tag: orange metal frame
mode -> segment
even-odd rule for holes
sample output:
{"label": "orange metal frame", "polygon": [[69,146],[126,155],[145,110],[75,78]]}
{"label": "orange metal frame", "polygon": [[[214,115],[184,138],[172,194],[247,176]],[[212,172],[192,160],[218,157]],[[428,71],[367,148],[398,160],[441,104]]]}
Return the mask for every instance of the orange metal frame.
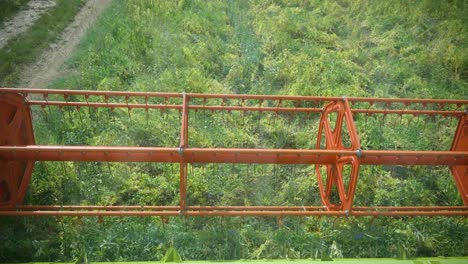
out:
{"label": "orange metal frame", "polygon": [[[0,88],[0,216],[220,216],[431,216],[435,215],[452,216],[468,216],[468,114],[466,109],[468,100],[366,98],[216,94],[130,92]],[[180,163],[180,206],[30,206],[22,205],[32,172],[35,161],[94,161],[117,162],[159,162]],[[180,145],[173,147],[119,147],[97,146],[63,146],[35,145],[34,140],[30,106],[110,108],[143,109],[175,109],[181,112]],[[187,169],[189,163],[250,163],[273,164],[315,164],[323,206],[192,206],[187,204]],[[299,113],[321,113],[319,128],[315,149],[260,149],[238,148],[190,148],[189,143],[189,122],[190,112],[199,110],[212,111],[243,111]],[[386,164],[415,165],[449,165],[465,206],[357,207],[353,207],[360,165],[381,165]],[[353,117],[357,114],[408,115],[435,115],[460,119],[451,149],[446,151],[376,150],[362,150]],[[331,200],[333,187],[338,190],[339,202]],[[192,100],[203,100],[203,104],[191,103]],[[239,102],[235,105],[225,102],[229,100]],[[365,103],[367,107],[353,107]],[[43,100],[31,100],[37,98],[42,96]],[[215,103],[205,104],[209,99]],[[344,177],[350,180],[345,184]],[[156,104],[153,99],[161,100]],[[60,96],[64,100],[55,100]]]}

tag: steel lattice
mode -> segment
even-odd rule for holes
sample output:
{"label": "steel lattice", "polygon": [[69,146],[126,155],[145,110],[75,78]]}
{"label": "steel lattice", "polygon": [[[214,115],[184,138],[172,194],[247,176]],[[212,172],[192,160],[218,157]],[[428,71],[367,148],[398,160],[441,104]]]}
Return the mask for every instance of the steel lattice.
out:
{"label": "steel lattice", "polygon": [[[0,88],[0,216],[179,216],[355,216],[468,216],[468,115],[466,110],[468,100],[370,98],[216,94],[168,93],[30,89]],[[180,163],[180,204],[176,206],[31,206],[22,205],[32,172],[35,161],[92,161],[115,162],[155,162]],[[103,108],[145,109],[176,110],[181,112],[180,145],[171,147],[52,146],[34,144],[30,106],[50,107]],[[315,165],[323,206],[194,206],[187,204],[187,166],[192,163],[225,163],[300,164]],[[192,111],[228,111],[321,114],[315,149],[204,148],[193,148],[189,146],[189,119]],[[444,165],[449,166],[465,206],[355,207],[353,203],[360,165],[385,165],[389,164],[408,165]],[[363,150],[353,117],[358,114],[369,115],[425,115],[459,119],[451,149],[443,151],[397,150]],[[344,166],[350,166],[349,184],[344,184]],[[332,202],[330,196],[333,187],[338,190],[339,202]],[[231,100],[238,102],[235,106],[226,102]],[[344,136],[350,142],[343,142]],[[156,98],[160,103],[152,102]]]}

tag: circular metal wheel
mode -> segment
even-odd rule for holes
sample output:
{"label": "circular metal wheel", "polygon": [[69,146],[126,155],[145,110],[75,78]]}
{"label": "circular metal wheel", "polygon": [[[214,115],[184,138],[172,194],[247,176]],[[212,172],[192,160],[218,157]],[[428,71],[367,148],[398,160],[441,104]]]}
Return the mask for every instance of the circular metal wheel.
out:
{"label": "circular metal wheel", "polygon": [[[359,159],[355,156],[336,156],[333,164],[317,164],[315,167],[322,201],[328,210],[351,210],[359,169]],[[333,102],[325,106],[320,121],[316,147],[317,149],[338,150],[358,150],[360,146],[351,112],[346,100]]]}

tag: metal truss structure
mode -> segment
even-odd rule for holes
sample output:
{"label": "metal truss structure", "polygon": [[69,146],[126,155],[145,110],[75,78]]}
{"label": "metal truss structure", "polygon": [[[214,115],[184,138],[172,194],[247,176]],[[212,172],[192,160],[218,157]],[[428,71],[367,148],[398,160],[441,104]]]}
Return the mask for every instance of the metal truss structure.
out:
{"label": "metal truss structure", "polygon": [[[218,216],[414,216],[468,216],[468,115],[467,110],[468,100],[366,98],[350,97],[328,97],[260,95],[213,94],[136,92],[0,88],[0,216]],[[30,206],[22,205],[31,177],[35,161],[89,161],[112,162],[159,162],[180,164],[180,204],[176,206]],[[105,108],[144,109],[177,110],[181,113],[180,144],[174,147],[58,146],[35,144],[31,114],[31,106],[69,108]],[[195,206],[187,204],[187,166],[192,163],[301,164],[315,165],[323,206]],[[228,111],[320,114],[319,126],[315,149],[206,148],[193,148],[189,146],[189,113],[200,110],[209,111]],[[465,206],[355,207],[353,203],[361,165],[389,165],[444,165],[449,167]],[[450,150],[441,151],[393,150],[372,150],[362,149],[353,116],[358,115],[390,115],[437,116],[459,119]],[[333,188],[338,191],[339,203],[331,199]]]}

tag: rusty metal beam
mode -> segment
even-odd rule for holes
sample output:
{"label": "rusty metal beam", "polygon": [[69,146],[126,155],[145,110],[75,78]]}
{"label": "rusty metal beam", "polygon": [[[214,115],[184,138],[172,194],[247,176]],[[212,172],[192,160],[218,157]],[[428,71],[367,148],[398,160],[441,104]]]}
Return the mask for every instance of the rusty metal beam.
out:
{"label": "rusty metal beam", "polygon": [[180,210],[180,206],[150,206],[144,205],[146,206],[128,205],[19,205],[14,208],[20,211],[53,211],[60,210],[73,211],[82,210],[91,211],[95,210],[104,211],[130,211],[134,210],[153,211],[176,211]]}
{"label": "rusty metal beam", "polygon": [[[31,170],[35,160],[54,161],[154,162],[180,163],[180,197],[179,206],[22,206],[17,206],[17,202],[0,203],[0,215],[33,216],[174,216],[178,215],[191,216],[347,216],[468,216],[467,182],[464,176],[468,170],[468,125],[466,108],[468,100],[375,98],[304,96],[168,93],[109,91],[95,91],[0,88],[0,98],[5,102],[16,101],[15,110],[30,113],[30,105],[66,107],[118,108],[135,109],[172,109],[181,111],[180,146],[173,147],[40,146],[30,142],[13,143],[7,135],[0,145],[0,165],[10,168],[7,177],[14,179],[6,185],[16,186],[14,173],[18,164],[27,162]],[[320,193],[324,201],[331,197],[330,186],[337,185],[341,204],[323,203],[328,206],[187,206],[187,169],[189,163],[248,163],[275,164],[325,164],[327,168],[327,192],[321,187]],[[249,149],[227,148],[190,148],[188,144],[189,120],[190,111],[241,111],[302,113],[321,113],[320,125],[326,133],[326,149],[322,149],[320,128],[315,149]],[[360,165],[383,165],[387,164],[414,165],[449,165],[464,200],[465,206],[353,207],[352,202]],[[460,117],[460,122],[450,151],[362,150],[353,119],[354,114],[413,115],[437,115],[445,117]],[[18,121],[10,122],[10,109],[5,107],[0,113],[0,121],[11,127],[18,127]],[[343,186],[342,171],[345,165],[352,165],[352,178],[347,189]],[[19,191],[5,192],[5,180],[0,187],[0,197],[24,196],[25,186]],[[352,142],[351,147],[345,147],[341,139],[344,123]],[[42,95],[44,100],[29,100],[29,94]],[[163,98],[164,103],[155,103],[148,98]],[[28,127],[32,124],[30,118],[22,118]],[[337,120],[329,119],[327,114],[337,114]],[[203,99],[203,105],[189,104],[191,100],[199,103]],[[350,107],[354,103],[365,103],[356,108]],[[79,102],[80,98],[69,96],[82,96],[86,102]],[[309,102],[308,107],[302,107],[303,102]],[[321,177],[317,167],[316,172],[320,181]],[[62,95],[64,101],[55,100]],[[297,107],[286,107],[292,103]],[[13,199],[21,203],[22,199]]]}
{"label": "rusty metal beam", "polygon": [[431,110],[414,110],[404,109],[400,110],[384,109],[351,109],[351,112],[354,114],[358,113],[359,114],[374,115],[372,114],[394,115],[411,115],[415,116],[424,115],[436,115],[445,116],[460,117],[465,115],[467,113],[464,111],[453,111]]}
{"label": "rusty metal beam", "polygon": [[57,101],[41,101],[31,100],[26,103],[31,106],[35,105],[43,107],[49,106],[66,107],[75,107],[80,108],[84,107],[97,108],[108,108],[113,109],[117,108],[138,109],[172,109],[181,110],[183,105],[161,104],[149,104],[127,103],[116,103],[94,102],[79,102]]}
{"label": "rusty metal beam", "polygon": [[[15,210],[22,211],[59,211],[63,210],[68,211],[96,211],[94,210],[103,211],[176,211],[180,210],[180,206],[154,206],[108,205],[109,206],[101,205],[37,205],[18,205]],[[325,206],[186,206],[186,209],[192,211],[320,211],[325,210]],[[370,207],[357,206],[352,207],[352,211],[468,211],[468,206],[374,206]]]}
{"label": "rusty metal beam", "polygon": [[181,93],[161,92],[141,92],[119,91],[106,91],[84,90],[70,90],[48,89],[22,88],[0,88],[0,93],[11,93],[27,95],[33,94],[46,95],[44,96],[53,95],[59,95],[70,96],[72,95],[88,97],[90,96],[117,97],[150,97],[173,98],[182,98]]}
{"label": "rusty metal beam", "polygon": [[355,206],[351,208],[354,211],[468,211],[468,206],[371,206],[367,207],[363,206]]}
{"label": "rusty metal beam", "polygon": [[180,162],[180,157],[177,148],[137,147],[106,147],[74,146],[48,146],[34,145],[32,146],[0,146],[0,159],[9,160],[26,160],[49,161],[94,161],[117,162]]}
{"label": "rusty metal beam", "polygon": [[[282,211],[278,210],[266,211],[234,211],[230,210],[210,211],[197,211],[187,210],[182,214],[185,216],[344,216],[355,216],[359,217],[366,216],[388,216],[392,217],[411,216],[468,216],[468,210],[461,210],[425,211]],[[183,212],[177,211],[0,211],[0,216],[77,216],[180,216]]]}
{"label": "rusty metal beam", "polygon": [[[358,151],[340,150],[305,149],[247,149],[225,148],[183,148],[184,160],[189,163],[243,163],[248,164],[252,163],[265,164],[331,164],[340,156],[358,156],[362,165],[382,165],[387,164],[410,165],[468,165],[468,151],[408,151],[362,150]],[[181,163],[180,148],[150,147],[115,147],[93,146],[55,146],[33,145],[31,146],[0,146],[0,159],[9,160],[67,161],[92,161],[115,162],[168,162]]]}
{"label": "rusty metal beam", "polygon": [[178,216],[180,212],[176,211],[0,211],[0,216],[58,216],[56,217],[65,216]]}
{"label": "rusty metal beam", "polygon": [[[0,93],[14,93],[27,95],[31,94],[50,95],[54,94],[59,95],[79,95],[87,97],[92,96],[101,96],[108,97],[112,96],[131,97],[149,97],[172,98],[182,98],[182,93],[141,92],[115,91],[100,91],[78,90],[66,90],[44,89],[20,88],[0,88]],[[253,100],[300,101],[327,102],[340,100],[344,97],[307,96],[273,95],[261,95],[239,94],[206,94],[186,93],[190,98],[211,99],[228,99]],[[468,100],[446,99],[423,99],[401,98],[377,98],[355,97],[347,97],[348,102],[383,103],[388,104],[397,103],[401,103],[406,105],[411,104],[431,104],[446,105],[450,104],[459,105],[468,105]]]}
{"label": "rusty metal beam", "polygon": [[[466,163],[456,166],[451,166],[451,171],[460,194],[464,203],[464,205],[468,205],[468,163]],[[451,147],[451,151],[464,151],[468,150],[468,114],[461,118],[460,117],[459,123],[456,130],[453,142]]]}
{"label": "rusty metal beam", "polygon": [[[113,109],[117,108],[136,109],[174,109],[180,111],[183,107],[183,105],[168,104],[150,104],[128,103],[116,103],[94,102],[80,102],[58,101],[45,101],[31,100],[26,103],[31,106],[35,105],[43,107],[49,106],[66,107],[75,107],[79,108],[83,107],[100,108],[108,108]],[[265,112],[299,113],[321,113],[323,109],[321,108],[291,107],[274,107],[252,106],[240,106],[218,105],[214,106],[210,105],[190,105],[188,109],[193,110],[218,111],[242,111]],[[465,111],[424,110],[419,110],[403,109],[399,110],[391,109],[351,109],[352,114],[363,114],[372,115],[377,114],[390,115],[394,114],[399,115],[412,115],[416,116],[421,115],[435,115],[459,117],[465,115]]]}
{"label": "rusty metal beam", "polygon": [[180,199],[179,204],[180,202],[180,209],[182,213],[186,211],[185,210],[187,205],[187,172],[188,166],[184,152],[188,145],[188,139],[189,111],[188,105],[189,103],[189,99],[184,92],[183,95],[183,104],[181,122],[180,139],[180,143],[178,151],[180,158],[180,180],[179,178],[180,184],[179,189]]}

